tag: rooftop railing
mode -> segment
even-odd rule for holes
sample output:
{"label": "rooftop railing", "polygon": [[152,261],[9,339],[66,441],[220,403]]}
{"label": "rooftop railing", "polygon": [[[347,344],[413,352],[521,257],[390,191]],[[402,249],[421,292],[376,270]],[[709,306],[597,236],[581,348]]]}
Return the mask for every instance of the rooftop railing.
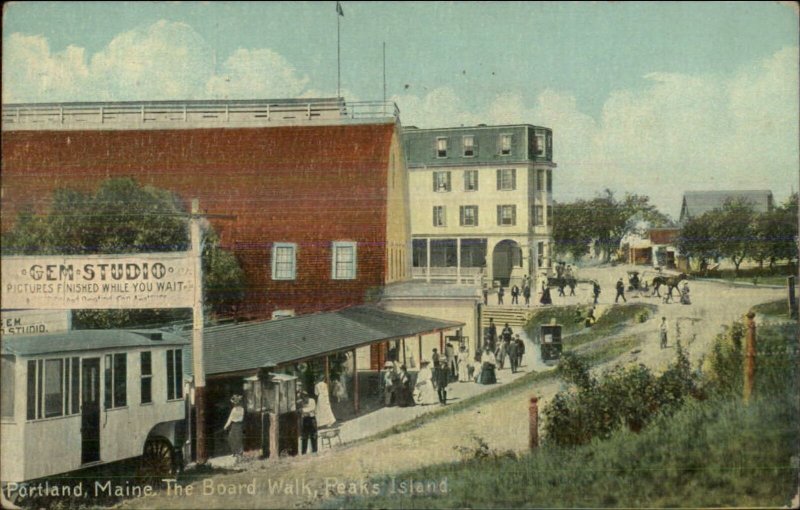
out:
{"label": "rooftop railing", "polygon": [[98,124],[147,126],[169,124],[201,124],[205,125],[291,123],[318,121],[366,120],[391,117],[399,119],[399,110],[394,102],[387,101],[346,102],[336,98],[330,99],[246,100],[216,101],[185,101],[81,103],[17,104],[2,105],[2,124],[5,129],[75,127]]}

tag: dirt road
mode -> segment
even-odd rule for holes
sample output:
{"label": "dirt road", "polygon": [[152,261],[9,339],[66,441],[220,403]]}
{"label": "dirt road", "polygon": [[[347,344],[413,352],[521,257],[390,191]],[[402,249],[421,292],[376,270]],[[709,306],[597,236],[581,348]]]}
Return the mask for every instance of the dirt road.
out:
{"label": "dirt road", "polygon": [[[457,447],[475,445],[472,436],[481,437],[492,449],[525,451],[528,440],[528,397],[538,395],[544,405],[559,390],[560,382],[508,391],[502,398],[431,421],[416,429],[379,439],[324,450],[316,455],[281,459],[277,461],[252,461],[246,471],[196,481],[193,496],[162,492],[157,495],[126,501],[120,506],[127,508],[279,508],[306,506],[341,489],[361,491],[370,486],[360,483],[378,475],[391,475],[428,465],[459,461]],[[687,347],[693,363],[706,353],[722,326],[742,317],[752,305],[781,298],[785,293],[781,289],[735,287],[720,283],[691,281],[692,305],[665,304],[654,298],[628,296],[629,302],[639,300],[658,305],[658,313],[645,323],[633,325],[624,334],[640,336],[642,341],[637,354],[625,353],[610,363],[644,363],[658,372],[674,357],[674,349],[659,348],[658,327],[662,316],[667,317],[670,329],[669,344],[674,346],[679,324],[682,344]],[[613,268],[583,269],[580,277],[599,279],[604,290],[600,305],[610,305],[614,298],[613,285],[619,277],[625,275],[625,266]],[[589,302],[588,289],[580,289],[579,296],[569,299]]]}

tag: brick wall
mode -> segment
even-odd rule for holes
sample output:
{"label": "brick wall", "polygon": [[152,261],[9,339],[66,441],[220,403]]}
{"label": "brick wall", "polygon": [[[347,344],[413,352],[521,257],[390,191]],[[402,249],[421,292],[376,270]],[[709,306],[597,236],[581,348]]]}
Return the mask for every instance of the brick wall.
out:
{"label": "brick wall", "polygon": [[[388,160],[396,125],[392,124],[334,126],[122,131],[6,131],[2,140],[2,229],[9,229],[22,206],[31,205],[40,212],[47,212],[53,190],[60,187],[91,190],[108,177],[133,177],[142,184],[173,190],[188,204],[192,197],[199,198],[203,212],[236,215],[236,220],[211,220],[225,247],[234,251],[247,274],[248,286],[243,315],[268,319],[274,309],[292,309],[298,314],[335,309],[364,302],[365,292],[385,282]],[[298,244],[297,277],[293,282],[271,280],[271,248],[273,242],[290,242]],[[357,280],[331,280],[331,243],[335,241],[357,241]]]}

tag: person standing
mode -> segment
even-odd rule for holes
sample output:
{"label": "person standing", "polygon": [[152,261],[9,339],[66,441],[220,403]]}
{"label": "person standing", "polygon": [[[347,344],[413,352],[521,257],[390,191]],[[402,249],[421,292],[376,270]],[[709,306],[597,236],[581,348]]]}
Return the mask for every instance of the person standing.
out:
{"label": "person standing", "polygon": [[327,427],[333,425],[336,421],[330,404],[329,391],[328,386],[323,379],[316,383],[314,390],[316,397],[316,409],[317,427]]}
{"label": "person standing", "polygon": [[449,376],[449,370],[441,362],[434,367],[437,390],[439,400],[442,405],[446,405],[447,401],[447,388]]}
{"label": "person standing", "polygon": [[522,366],[522,362],[523,356],[525,352],[525,345],[518,333],[516,336],[515,342],[517,345],[517,354],[518,358],[517,363],[517,368],[520,368]]}
{"label": "person standing", "polygon": [[531,290],[529,284],[528,284],[523,287],[523,294],[525,301],[525,305],[529,307],[530,305]]}
{"label": "person standing", "polygon": [[503,329],[501,334],[503,342],[509,342],[513,337],[513,331],[509,324],[510,323],[505,323],[505,325]]}
{"label": "person standing", "polygon": [[484,283],[483,291],[483,295],[484,305],[488,305],[488,296],[489,292],[487,287]]}
{"label": "person standing", "polygon": [[493,351],[494,347],[497,340],[497,331],[495,323],[493,322],[493,318],[490,318],[489,323],[489,332],[490,346]]}
{"label": "person standing", "polygon": [[458,382],[469,382],[470,378],[469,373],[469,359],[468,352],[466,346],[462,344],[459,349],[458,362]]}
{"label": "person standing", "polygon": [[660,348],[663,349],[667,348],[667,344],[668,326],[667,322],[666,317],[662,317],[662,321],[659,328],[660,334]]}
{"label": "person standing", "polygon": [[394,382],[394,366],[392,362],[386,361],[384,365],[384,372],[383,370],[381,381],[383,389],[384,405],[387,406],[391,406],[394,402],[394,395],[395,391]]}
{"label": "person standing", "polygon": [[415,402],[413,396],[413,391],[411,383],[411,378],[407,371],[406,365],[402,365],[400,369],[399,378],[399,385],[397,401],[399,407],[407,407],[414,406]]}
{"label": "person standing", "polygon": [[237,460],[241,458],[243,454],[243,429],[244,409],[242,405],[242,396],[234,394],[231,398],[232,408],[228,419],[223,429],[228,431],[228,443],[232,454]]}
{"label": "person standing", "polygon": [[508,343],[507,352],[511,368],[512,374],[517,372],[518,364],[518,351],[516,339]]}
{"label": "person standing", "polygon": [[601,293],[601,288],[598,282],[596,280],[592,282],[593,284],[593,295],[594,299],[593,304],[596,305],[598,304],[598,300]]}
{"label": "person standing", "polygon": [[520,291],[519,287],[515,284],[512,288],[511,290],[511,294],[512,298],[511,304],[519,304],[518,300],[520,292]]}
{"label": "person standing", "polygon": [[453,380],[457,378],[456,371],[455,354],[455,350],[452,343],[448,342],[445,348],[445,352],[446,366],[450,380]]}
{"label": "person standing", "polygon": [[435,404],[437,397],[433,382],[433,375],[430,366],[430,362],[423,360],[420,364],[421,367],[417,377],[416,387],[414,393],[415,399],[417,404],[424,405]]}
{"label": "person standing", "polygon": [[626,302],[626,299],[624,294],[625,288],[625,286],[622,278],[620,278],[617,283],[616,286],[616,291],[615,304],[617,303],[619,298],[622,297],[623,301]]}
{"label": "person standing", "polygon": [[496,363],[495,357],[492,351],[487,348],[484,352],[481,359],[482,365],[479,380],[480,384],[494,384],[497,382],[495,373]]}
{"label": "person standing", "polygon": [[504,303],[504,294],[505,292],[503,287],[501,286],[500,285],[498,292],[498,305],[503,305]]}
{"label": "person standing", "polygon": [[312,453],[317,453],[318,442],[316,414],[316,402],[304,391],[302,395],[303,400],[301,430],[301,454],[306,454],[309,440],[311,444]]}
{"label": "person standing", "polygon": [[540,304],[545,305],[552,305],[552,300],[550,290],[546,282],[542,281],[542,294],[540,300]]}

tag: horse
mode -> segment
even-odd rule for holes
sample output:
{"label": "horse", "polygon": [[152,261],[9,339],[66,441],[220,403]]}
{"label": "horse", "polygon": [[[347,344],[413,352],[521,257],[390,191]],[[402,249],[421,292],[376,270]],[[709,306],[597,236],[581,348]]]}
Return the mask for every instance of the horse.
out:
{"label": "horse", "polygon": [[688,280],[688,275],[684,273],[678,274],[680,275],[667,277],[663,276],[658,276],[654,277],[652,285],[653,285],[653,291],[651,295],[661,296],[659,289],[661,285],[666,285],[668,288],[668,296],[671,300],[673,288],[677,290],[677,288],[681,281]]}

